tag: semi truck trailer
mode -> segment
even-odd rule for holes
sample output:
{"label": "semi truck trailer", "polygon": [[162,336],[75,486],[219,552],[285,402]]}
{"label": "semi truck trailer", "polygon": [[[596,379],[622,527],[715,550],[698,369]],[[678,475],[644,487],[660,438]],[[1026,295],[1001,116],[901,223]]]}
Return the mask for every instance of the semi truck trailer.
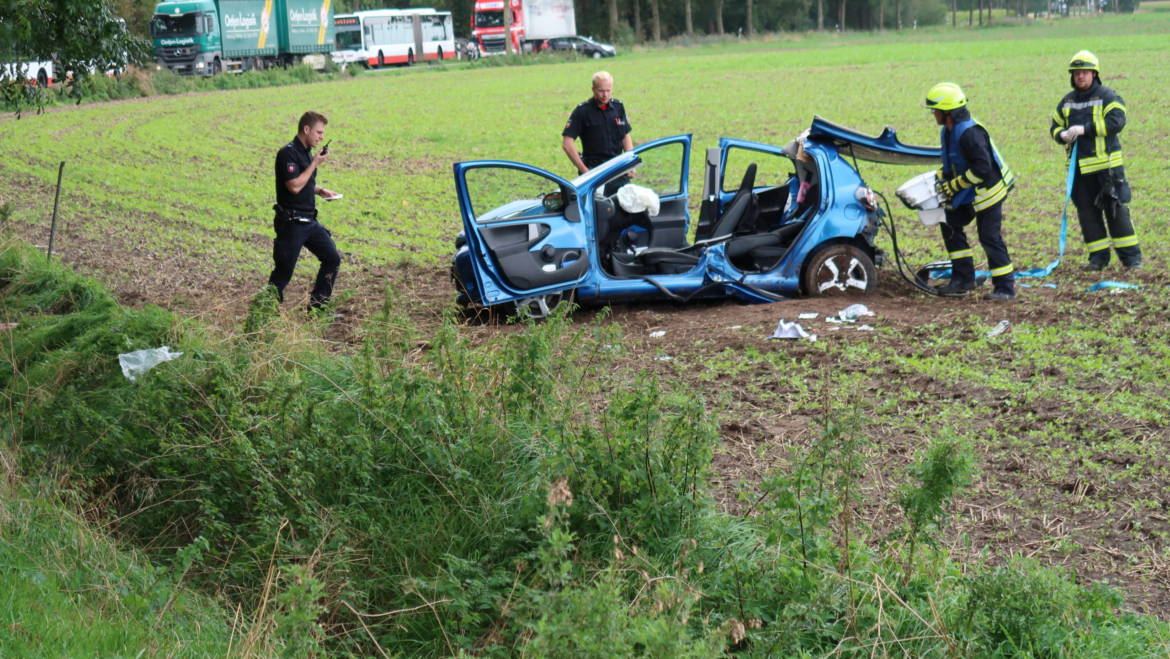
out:
{"label": "semi truck trailer", "polygon": [[[573,0],[475,0],[471,21],[471,33],[481,53],[486,55],[505,53],[507,48],[505,38],[511,38],[513,52],[531,52],[539,49],[539,44],[550,38],[576,35],[576,27]],[[511,23],[506,28],[505,1],[511,5]]]}
{"label": "semi truck trailer", "polygon": [[225,71],[246,71],[276,65],[286,66],[300,62],[307,55],[318,54],[322,64],[334,45],[333,13],[330,0],[166,0],[157,4],[151,24],[151,35],[158,64],[180,74],[209,76]]}

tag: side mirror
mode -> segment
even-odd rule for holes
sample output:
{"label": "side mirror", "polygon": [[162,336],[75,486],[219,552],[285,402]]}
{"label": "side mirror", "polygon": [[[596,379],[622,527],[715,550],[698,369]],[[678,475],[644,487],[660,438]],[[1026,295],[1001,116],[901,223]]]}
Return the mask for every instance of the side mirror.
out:
{"label": "side mirror", "polygon": [[563,193],[559,192],[552,192],[542,196],[542,205],[545,211],[549,213],[558,213],[563,211],[566,207],[567,203]]}

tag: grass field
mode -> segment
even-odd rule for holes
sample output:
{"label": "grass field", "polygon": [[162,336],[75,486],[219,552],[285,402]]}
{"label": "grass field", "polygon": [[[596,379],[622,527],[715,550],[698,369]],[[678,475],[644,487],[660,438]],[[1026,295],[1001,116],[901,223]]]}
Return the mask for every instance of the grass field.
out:
{"label": "grass field", "polygon": [[[808,310],[831,314],[839,305],[816,301],[763,306],[626,309],[616,315],[635,347],[619,364],[629,378],[646,374],[700,390],[719,419],[724,447],[714,462],[726,507],[739,510],[765,472],[788,468],[817,432],[818,415],[829,404],[855,410],[866,419],[866,520],[879,532],[896,523],[891,495],[916,450],[931,437],[953,433],[975,444],[981,473],[962,500],[949,547],[972,563],[1019,555],[1070,568],[1082,579],[1120,583],[1136,608],[1164,615],[1170,608],[1170,465],[1166,460],[1170,414],[1166,255],[1170,117],[1162,108],[1170,17],[1166,3],[1148,3],[1139,14],[957,30],[942,28],[897,34],[810,35],[635,51],[605,62],[630,113],[636,141],[689,131],[700,149],[725,135],[781,144],[794,137],[817,114],[874,133],[891,124],[906,142],[934,143],[937,131],[921,100],[926,88],[942,79],[959,82],[1021,180],[1006,207],[1006,237],[1017,267],[1044,265],[1054,257],[1064,175],[1063,151],[1046,135],[1050,114],[1069,86],[1065,66],[1071,54],[1086,47],[1101,57],[1104,81],[1124,96],[1131,122],[1122,137],[1134,193],[1132,209],[1148,268],[1134,280],[1144,289],[1115,295],[1084,292],[1095,279],[1064,267],[1051,278],[1058,289],[1026,289],[1016,305],[926,300],[887,278],[871,305],[879,312],[874,333],[826,332],[817,344],[765,343],[777,318]],[[322,215],[348,257],[339,282],[367,299],[380,296],[382,279],[391,280],[422,323],[451,297],[443,266],[459,224],[451,183],[451,162],[477,158],[521,160],[567,174],[558,134],[572,106],[586,98],[593,61],[512,67],[464,67],[405,71],[297,87],[214,93],[59,109],[0,123],[0,138],[7,147],[0,202],[12,205],[14,232],[44,245],[58,160],[67,160],[61,251],[65,260],[104,279],[129,302],[154,301],[200,313],[213,308],[229,329],[269,270],[273,151],[292,137],[297,116],[310,107],[329,115],[333,157],[317,181],[346,195]],[[897,208],[912,263],[942,257],[941,241]],[[886,193],[918,171],[861,164],[863,177]],[[983,335],[1000,318],[1010,318],[1014,329],[996,341]],[[1074,220],[1068,261],[1083,259]],[[294,285],[303,288],[313,269],[303,262]],[[660,327],[668,330],[667,342],[642,338]],[[473,339],[500,331],[496,328],[466,328]],[[699,192],[698,170],[692,169],[692,198]]]}

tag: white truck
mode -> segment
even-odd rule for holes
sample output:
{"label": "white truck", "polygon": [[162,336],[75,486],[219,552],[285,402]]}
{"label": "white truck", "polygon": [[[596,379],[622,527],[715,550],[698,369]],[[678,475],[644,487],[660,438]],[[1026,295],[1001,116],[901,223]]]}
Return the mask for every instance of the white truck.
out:
{"label": "white truck", "polygon": [[[506,30],[512,43],[512,52],[528,52],[539,51],[544,41],[551,38],[577,35],[573,0],[475,0],[471,21],[471,33],[480,53],[485,55],[506,53]],[[505,2],[511,6],[511,23],[505,29]]]}

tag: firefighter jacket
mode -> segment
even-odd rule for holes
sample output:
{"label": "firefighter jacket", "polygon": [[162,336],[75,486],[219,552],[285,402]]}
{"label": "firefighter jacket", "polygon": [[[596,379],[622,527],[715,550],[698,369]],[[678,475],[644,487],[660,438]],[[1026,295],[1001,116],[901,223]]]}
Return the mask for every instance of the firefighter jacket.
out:
{"label": "firefighter jacket", "polygon": [[1126,125],[1126,109],[1122,98],[1111,89],[1100,84],[1096,78],[1091,88],[1083,91],[1075,89],[1060,101],[1052,118],[1050,132],[1054,140],[1063,145],[1060,133],[1073,125],[1084,126],[1084,133],[1077,141],[1078,169],[1081,174],[1087,174],[1124,165],[1118,135]]}
{"label": "firefighter jacket", "polygon": [[972,203],[976,212],[982,211],[1002,201],[1015,184],[1015,175],[1000,155],[985,128],[965,112],[955,111],[952,115],[956,119],[953,129],[941,128],[940,135],[944,179],[958,179],[964,188],[951,199],[951,206],[956,208]]}

